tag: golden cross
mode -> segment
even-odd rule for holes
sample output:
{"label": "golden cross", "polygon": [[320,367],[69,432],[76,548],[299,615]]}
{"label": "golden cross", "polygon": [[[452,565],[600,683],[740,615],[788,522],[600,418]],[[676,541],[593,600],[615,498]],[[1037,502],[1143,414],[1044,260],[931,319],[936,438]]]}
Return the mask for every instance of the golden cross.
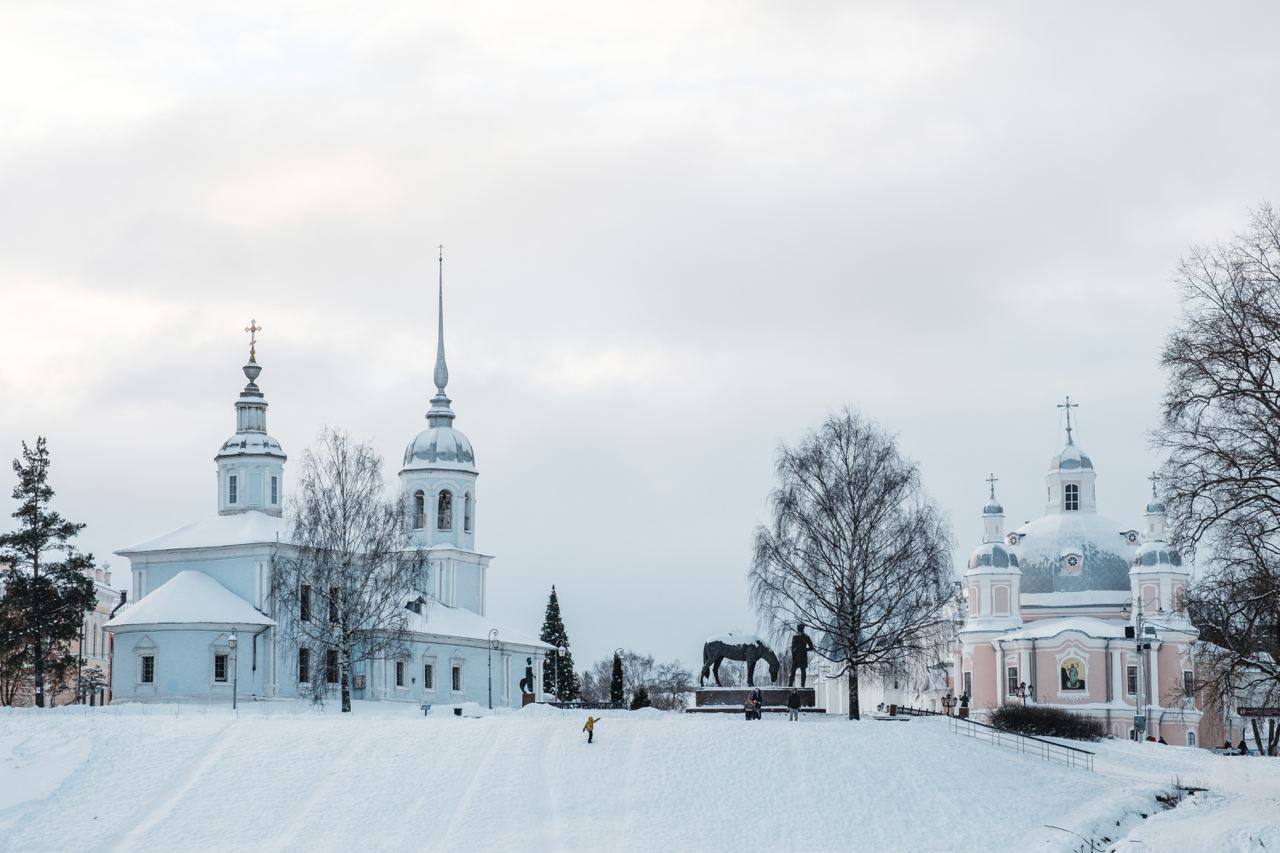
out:
{"label": "golden cross", "polygon": [[251,335],[251,341],[250,362],[256,362],[256,336],[257,332],[262,331],[263,327],[256,325],[256,319],[251,319],[250,325],[243,330]]}

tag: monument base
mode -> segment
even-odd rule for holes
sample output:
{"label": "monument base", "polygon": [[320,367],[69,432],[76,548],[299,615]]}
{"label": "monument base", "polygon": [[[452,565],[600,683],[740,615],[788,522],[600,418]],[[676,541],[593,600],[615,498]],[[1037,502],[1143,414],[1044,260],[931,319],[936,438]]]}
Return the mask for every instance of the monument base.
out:
{"label": "monument base", "polygon": [[[706,687],[698,688],[695,695],[695,706],[686,710],[690,713],[743,713],[743,707],[749,692],[754,688],[744,687]],[[789,710],[787,705],[790,695],[790,687],[765,687],[758,687],[761,693],[762,706],[761,711],[767,713],[784,713]],[[801,704],[800,713],[825,713],[825,709],[816,707],[816,695],[813,687],[797,688]]]}

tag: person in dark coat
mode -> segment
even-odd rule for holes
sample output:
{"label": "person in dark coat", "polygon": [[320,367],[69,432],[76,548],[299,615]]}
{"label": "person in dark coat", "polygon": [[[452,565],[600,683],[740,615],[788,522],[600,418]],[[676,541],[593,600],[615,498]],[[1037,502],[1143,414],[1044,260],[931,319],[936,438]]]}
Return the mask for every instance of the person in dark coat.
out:
{"label": "person in dark coat", "polygon": [[805,632],[805,626],[802,622],[797,627],[797,633],[791,638],[791,666],[789,678],[789,686],[794,686],[796,670],[800,669],[801,679],[801,687],[805,686],[807,674],[808,652],[816,650],[811,638]]}
{"label": "person in dark coat", "polygon": [[789,710],[789,721],[798,721],[801,704],[801,697],[799,692],[796,688],[792,687],[788,695],[787,706]]}
{"label": "person in dark coat", "polygon": [[1239,755],[1243,756],[1247,756],[1251,754],[1245,739],[1242,735],[1242,738],[1238,746]]}
{"label": "person in dark coat", "polygon": [[756,704],[752,697],[751,693],[748,693],[744,701],[744,718],[748,721],[752,720],[754,716]]}

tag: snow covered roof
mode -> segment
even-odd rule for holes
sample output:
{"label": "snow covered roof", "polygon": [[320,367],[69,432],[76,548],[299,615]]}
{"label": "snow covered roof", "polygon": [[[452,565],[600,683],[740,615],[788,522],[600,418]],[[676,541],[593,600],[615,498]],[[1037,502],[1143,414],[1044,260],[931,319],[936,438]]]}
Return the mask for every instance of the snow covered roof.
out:
{"label": "snow covered roof", "polygon": [[969,560],[967,574],[984,573],[1008,573],[1011,567],[1016,574],[1019,564],[1017,556],[1003,544],[998,542],[989,542],[979,545],[972,553]]}
{"label": "snow covered roof", "polygon": [[[1128,569],[1136,546],[1129,538],[1130,530],[1119,523],[1094,512],[1074,511],[1048,514],[1018,527],[1010,536],[1017,541],[1012,547],[1023,573],[1022,589],[1029,592],[1076,591],[1095,589],[1125,590],[1129,588]],[[1066,554],[1077,554],[1082,557],[1079,571],[1071,574],[1062,571],[1062,562]]]}
{"label": "snow covered roof", "polygon": [[499,624],[488,618],[467,609],[447,606],[434,599],[427,599],[428,603],[421,614],[409,611],[408,630],[417,633],[488,641],[491,629],[497,628],[499,643],[529,646],[551,651],[554,647],[533,636]]}
{"label": "snow covered roof", "polygon": [[1073,442],[1069,441],[1062,451],[1051,460],[1050,470],[1067,471],[1086,469],[1093,470],[1092,460]]}
{"label": "snow covered roof", "polygon": [[230,626],[272,626],[276,622],[227,589],[207,574],[193,570],[186,570],[179,573],[130,607],[119,613],[106,624],[110,628],[133,626],[173,624],[214,624]]}
{"label": "snow covered roof", "polygon": [[283,518],[253,510],[243,512],[214,516],[182,527],[158,537],[118,551],[119,555],[194,548],[223,547],[237,545],[288,542],[290,538]]}
{"label": "snow covered roof", "polygon": [[1087,590],[1071,592],[1031,593],[1021,593],[1020,601],[1022,608],[1035,607],[1073,607],[1096,606],[1121,606],[1127,603],[1130,597],[1130,590]]}
{"label": "snow covered roof", "polygon": [[1056,636],[1067,631],[1077,631],[1096,638],[1124,638],[1124,629],[1128,623],[1124,621],[1105,620],[1084,616],[1067,617],[1037,620],[1005,635],[1002,639],[1043,639]]}
{"label": "snow covered roof", "polygon": [[474,450],[468,438],[460,431],[450,426],[431,426],[419,433],[407,447],[404,456],[403,470],[422,469],[445,469],[476,472]]}

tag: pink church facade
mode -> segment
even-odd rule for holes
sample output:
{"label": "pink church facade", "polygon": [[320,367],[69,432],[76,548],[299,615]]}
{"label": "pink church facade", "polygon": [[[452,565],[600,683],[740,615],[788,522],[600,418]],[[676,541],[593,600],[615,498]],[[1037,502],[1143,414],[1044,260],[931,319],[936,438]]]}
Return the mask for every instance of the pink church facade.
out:
{"label": "pink church facade", "polygon": [[1128,527],[1097,514],[1096,475],[1091,459],[1074,443],[1068,419],[1067,445],[1052,459],[1046,476],[1046,514],[1013,530],[1005,531],[1004,510],[995,497],[994,482],[983,513],[984,539],[970,557],[963,576],[967,608],[953,662],[957,694],[969,693],[971,715],[980,720],[1000,704],[1026,702],[1063,708],[1099,719],[1113,737],[1162,737],[1170,744],[1200,746],[1200,724],[1205,711],[1188,692],[1195,674],[1192,652],[1198,635],[1182,608],[1182,594],[1191,572],[1166,541],[1165,509],[1154,493],[1139,528]]}

